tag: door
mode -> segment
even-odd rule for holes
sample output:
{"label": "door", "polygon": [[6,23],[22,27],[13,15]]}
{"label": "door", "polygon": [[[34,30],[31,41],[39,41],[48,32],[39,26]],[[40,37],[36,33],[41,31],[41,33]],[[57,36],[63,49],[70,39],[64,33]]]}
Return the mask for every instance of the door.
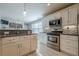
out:
{"label": "door", "polygon": [[7,45],[3,45],[2,48],[2,55],[5,56],[18,56],[18,51],[19,47],[18,49],[18,44],[5,44]]}

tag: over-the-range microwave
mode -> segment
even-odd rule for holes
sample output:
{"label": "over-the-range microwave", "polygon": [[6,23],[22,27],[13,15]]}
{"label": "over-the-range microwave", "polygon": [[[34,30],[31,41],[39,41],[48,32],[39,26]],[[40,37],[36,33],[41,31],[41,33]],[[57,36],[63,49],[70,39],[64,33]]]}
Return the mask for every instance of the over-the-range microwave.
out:
{"label": "over-the-range microwave", "polygon": [[56,27],[54,26],[58,27],[62,25],[62,19],[57,19],[53,20],[50,20],[49,23],[50,28],[51,27]]}

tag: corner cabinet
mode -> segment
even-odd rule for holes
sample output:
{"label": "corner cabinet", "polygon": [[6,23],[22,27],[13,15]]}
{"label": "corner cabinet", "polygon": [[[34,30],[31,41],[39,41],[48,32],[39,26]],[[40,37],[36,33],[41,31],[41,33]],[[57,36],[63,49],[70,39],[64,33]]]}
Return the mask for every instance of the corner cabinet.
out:
{"label": "corner cabinet", "polygon": [[60,47],[61,51],[66,53],[70,55],[78,55],[78,36],[68,35],[60,35]]}

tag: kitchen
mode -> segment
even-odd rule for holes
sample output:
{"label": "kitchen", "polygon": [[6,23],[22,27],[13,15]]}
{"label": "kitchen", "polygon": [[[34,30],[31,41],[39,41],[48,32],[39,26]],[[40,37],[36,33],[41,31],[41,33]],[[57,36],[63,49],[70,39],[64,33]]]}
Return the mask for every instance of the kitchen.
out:
{"label": "kitchen", "polygon": [[[19,3],[11,4],[13,3],[7,4],[8,3],[3,3],[1,4],[0,2],[0,56],[41,56],[39,55],[44,56],[67,56],[65,55],[70,56],[78,56],[79,54],[79,28],[78,24],[79,24],[78,18],[79,10],[79,4],[69,3],[49,3],[51,4],[47,3],[35,3],[37,4],[29,3]],[[41,15],[43,14],[44,16]]]}

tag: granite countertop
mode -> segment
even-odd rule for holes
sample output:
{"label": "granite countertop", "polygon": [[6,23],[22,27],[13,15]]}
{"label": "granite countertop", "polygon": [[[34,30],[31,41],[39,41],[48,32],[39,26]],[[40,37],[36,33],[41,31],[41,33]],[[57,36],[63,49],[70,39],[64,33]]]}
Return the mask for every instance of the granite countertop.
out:
{"label": "granite countertop", "polygon": [[79,36],[79,34],[66,34],[62,33],[61,35],[70,35],[75,36]]}
{"label": "granite countertop", "polygon": [[0,35],[0,38],[11,37],[22,36],[34,35],[37,35],[35,34],[29,34],[25,35],[21,34],[18,35],[15,34],[11,35]]}

